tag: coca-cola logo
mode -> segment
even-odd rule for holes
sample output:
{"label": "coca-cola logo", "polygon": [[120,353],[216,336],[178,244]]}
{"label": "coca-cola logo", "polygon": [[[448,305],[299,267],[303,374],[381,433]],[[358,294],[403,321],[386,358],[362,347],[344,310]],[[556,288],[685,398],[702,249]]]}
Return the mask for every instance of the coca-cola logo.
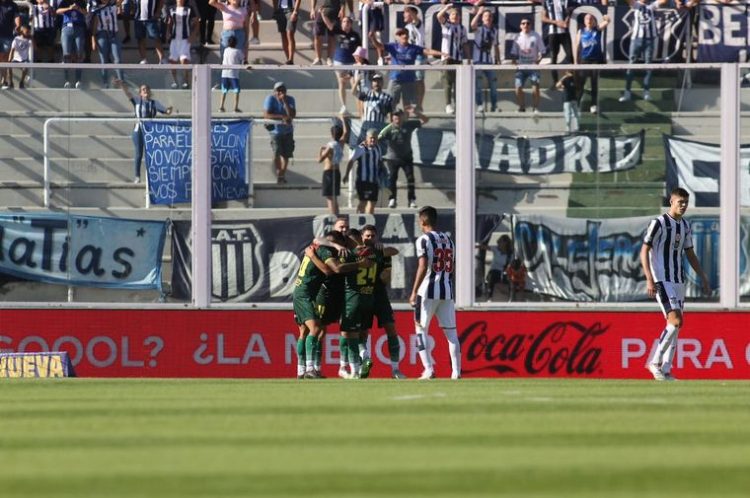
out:
{"label": "coca-cola logo", "polygon": [[588,326],[574,321],[562,321],[552,323],[538,333],[507,333],[490,331],[487,321],[477,321],[465,328],[459,336],[465,361],[462,369],[464,373],[474,373],[492,369],[499,374],[516,373],[523,371],[528,374],[541,374],[554,375],[560,373],[571,375],[590,375],[599,371],[602,348],[594,345],[597,337],[605,333],[609,327],[597,322]]}

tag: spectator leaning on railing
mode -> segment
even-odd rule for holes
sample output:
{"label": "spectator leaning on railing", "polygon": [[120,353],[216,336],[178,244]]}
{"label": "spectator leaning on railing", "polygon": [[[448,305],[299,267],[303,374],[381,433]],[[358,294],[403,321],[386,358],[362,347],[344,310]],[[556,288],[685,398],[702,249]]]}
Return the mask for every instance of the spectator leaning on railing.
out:
{"label": "spectator leaning on railing", "polygon": [[263,105],[265,119],[274,121],[271,123],[267,123],[266,127],[271,134],[271,144],[274,155],[274,165],[277,177],[277,183],[282,184],[288,183],[285,176],[287,170],[289,159],[293,157],[295,146],[293,131],[293,120],[296,116],[296,103],[294,97],[287,95],[287,88],[283,82],[277,81],[274,85],[272,94],[267,96]]}

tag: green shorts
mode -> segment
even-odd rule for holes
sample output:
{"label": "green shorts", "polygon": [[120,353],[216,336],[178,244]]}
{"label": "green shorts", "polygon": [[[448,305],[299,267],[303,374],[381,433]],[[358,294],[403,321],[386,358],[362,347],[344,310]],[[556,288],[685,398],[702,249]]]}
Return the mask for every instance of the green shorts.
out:
{"label": "green shorts", "polygon": [[387,289],[383,286],[378,285],[375,287],[374,298],[374,313],[378,320],[378,327],[383,328],[388,324],[393,324],[395,321],[393,310],[388,296]]}
{"label": "green shorts", "polygon": [[296,292],[293,297],[293,305],[295,320],[298,325],[302,325],[309,320],[319,320],[314,301],[310,297],[303,294],[299,295]]}
{"label": "green shorts", "polygon": [[373,299],[369,296],[365,298],[358,294],[347,296],[345,304],[343,316],[341,320],[341,331],[348,332],[355,332],[370,329],[372,325],[374,314],[374,306]]}
{"label": "green shorts", "polygon": [[329,325],[334,323],[338,323],[341,318],[343,307],[343,296],[335,296],[331,293],[327,291],[325,287],[322,287],[316,298],[315,304],[317,313],[323,325]]}

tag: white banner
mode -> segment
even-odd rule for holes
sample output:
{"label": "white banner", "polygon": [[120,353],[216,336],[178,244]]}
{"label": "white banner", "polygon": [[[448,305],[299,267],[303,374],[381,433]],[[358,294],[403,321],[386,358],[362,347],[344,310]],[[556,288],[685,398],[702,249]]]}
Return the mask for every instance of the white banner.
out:
{"label": "white banner", "polygon": [[[719,207],[719,191],[721,150],[719,144],[710,144],[678,138],[664,134],[664,142],[666,161],[666,183],[667,191],[676,186],[680,186],[686,189],[691,195],[694,205],[698,207]],[[750,145],[743,145],[740,149],[740,163],[739,180],[742,206],[750,206]]]}

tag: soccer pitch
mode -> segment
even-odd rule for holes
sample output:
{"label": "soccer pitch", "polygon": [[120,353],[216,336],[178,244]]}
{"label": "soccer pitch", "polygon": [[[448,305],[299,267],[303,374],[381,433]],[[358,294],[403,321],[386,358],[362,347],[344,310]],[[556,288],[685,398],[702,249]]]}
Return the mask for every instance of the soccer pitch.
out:
{"label": "soccer pitch", "polygon": [[346,381],[170,380],[18,380],[0,382],[0,497],[119,497],[370,496],[501,496],[640,497],[748,496],[750,489],[750,382],[677,382],[569,380],[438,380],[429,382],[377,380]]}

